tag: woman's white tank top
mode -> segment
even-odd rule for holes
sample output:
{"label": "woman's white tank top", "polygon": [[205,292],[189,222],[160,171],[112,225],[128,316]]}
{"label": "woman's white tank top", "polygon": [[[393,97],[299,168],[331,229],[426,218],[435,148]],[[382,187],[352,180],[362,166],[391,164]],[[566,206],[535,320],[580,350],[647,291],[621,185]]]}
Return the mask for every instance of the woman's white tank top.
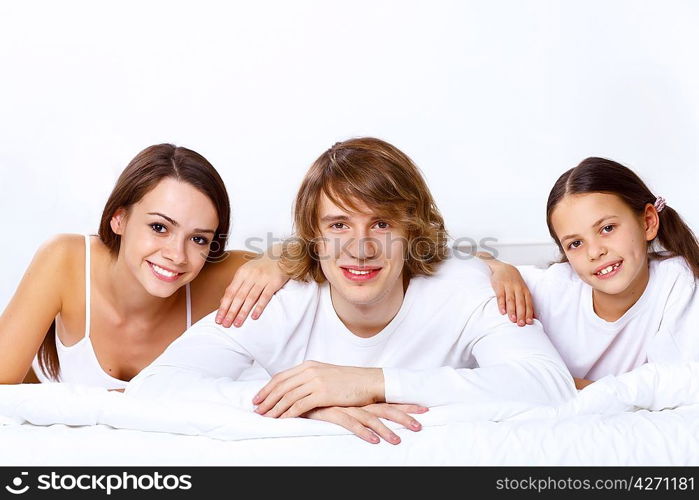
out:
{"label": "woman's white tank top", "polygon": [[[90,235],[85,235],[86,250],[85,255],[85,335],[80,341],[70,346],[65,346],[55,333],[55,340],[60,367],[58,381],[63,382],[102,387],[109,389],[124,389],[129,382],[113,377],[105,372],[99,363],[90,338],[90,299],[91,295],[90,278],[91,261],[90,254]],[[191,305],[190,284],[186,283],[186,308],[187,328],[191,327]],[[45,375],[39,366],[37,357],[35,356],[32,366],[37,377],[41,382],[55,382]]]}

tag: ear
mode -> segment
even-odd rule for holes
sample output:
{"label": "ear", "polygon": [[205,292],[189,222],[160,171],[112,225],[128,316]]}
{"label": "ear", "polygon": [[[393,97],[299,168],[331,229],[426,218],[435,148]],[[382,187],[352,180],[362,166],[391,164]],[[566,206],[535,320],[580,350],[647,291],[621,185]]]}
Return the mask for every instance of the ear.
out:
{"label": "ear", "polygon": [[652,241],[656,237],[659,230],[659,224],[660,224],[658,212],[657,211],[653,204],[646,204],[643,216],[643,229],[644,227],[646,241]]}
{"label": "ear", "polygon": [[119,208],[112,217],[110,221],[110,225],[113,232],[118,235],[122,235],[124,231],[126,220],[126,216],[127,214],[125,208]]}

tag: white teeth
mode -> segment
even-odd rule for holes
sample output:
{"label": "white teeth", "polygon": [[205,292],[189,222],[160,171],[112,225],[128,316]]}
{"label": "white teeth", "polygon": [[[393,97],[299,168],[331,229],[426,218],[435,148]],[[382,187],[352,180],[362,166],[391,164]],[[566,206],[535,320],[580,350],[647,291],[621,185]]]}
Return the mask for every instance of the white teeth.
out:
{"label": "white teeth", "polygon": [[596,273],[596,274],[601,275],[605,275],[614,270],[618,268],[621,264],[622,263],[617,263],[607,267]]}
{"label": "white teeth", "polygon": [[165,277],[171,278],[176,276],[180,273],[174,273],[164,269],[154,264],[152,264],[153,269],[159,274],[164,276]]}
{"label": "white teeth", "polygon": [[372,271],[362,271],[350,269],[346,269],[352,274],[359,275],[365,275],[370,273]]}

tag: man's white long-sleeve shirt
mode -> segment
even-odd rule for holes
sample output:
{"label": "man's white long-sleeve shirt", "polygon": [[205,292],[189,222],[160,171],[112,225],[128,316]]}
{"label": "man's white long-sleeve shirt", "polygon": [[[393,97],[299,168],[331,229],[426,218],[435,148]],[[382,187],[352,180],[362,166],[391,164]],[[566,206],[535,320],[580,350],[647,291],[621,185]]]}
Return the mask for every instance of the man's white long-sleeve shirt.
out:
{"label": "man's white long-sleeve shirt", "polygon": [[562,402],[575,394],[572,378],[539,323],[521,329],[500,314],[490,283],[490,270],[476,258],[469,261],[452,259],[440,264],[436,275],[411,278],[399,311],[384,329],[370,338],[357,337],[345,326],[333,308],[329,284],[290,282],[274,296],[259,319],[246,321],[240,328],[227,329],[215,323],[215,312],[199,321],[168,347],[165,352],[133,379],[125,391],[128,395],[152,399],[169,397],[225,403],[252,409],[251,398],[264,383],[236,380],[254,361],[272,375],[308,360],[340,365],[383,368],[386,402],[419,404],[430,406],[461,402],[484,402],[515,401],[549,405]]}

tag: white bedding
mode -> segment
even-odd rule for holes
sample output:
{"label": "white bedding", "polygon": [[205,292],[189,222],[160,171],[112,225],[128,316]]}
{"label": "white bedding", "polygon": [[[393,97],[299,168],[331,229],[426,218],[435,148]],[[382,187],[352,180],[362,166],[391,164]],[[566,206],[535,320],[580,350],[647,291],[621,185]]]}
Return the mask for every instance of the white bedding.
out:
{"label": "white bedding", "polygon": [[[434,408],[419,417],[424,429],[416,433],[394,426],[403,443],[371,445],[331,424],[303,419],[271,419],[226,406],[187,402],[154,403],[135,400],[120,393],[64,384],[49,384],[0,387],[0,465],[509,465],[699,465],[699,369],[695,363],[675,366],[647,365],[631,374],[602,379],[579,393],[577,398],[558,408],[526,408],[506,403],[490,406],[456,405]],[[251,384],[251,398],[256,388]]]}

